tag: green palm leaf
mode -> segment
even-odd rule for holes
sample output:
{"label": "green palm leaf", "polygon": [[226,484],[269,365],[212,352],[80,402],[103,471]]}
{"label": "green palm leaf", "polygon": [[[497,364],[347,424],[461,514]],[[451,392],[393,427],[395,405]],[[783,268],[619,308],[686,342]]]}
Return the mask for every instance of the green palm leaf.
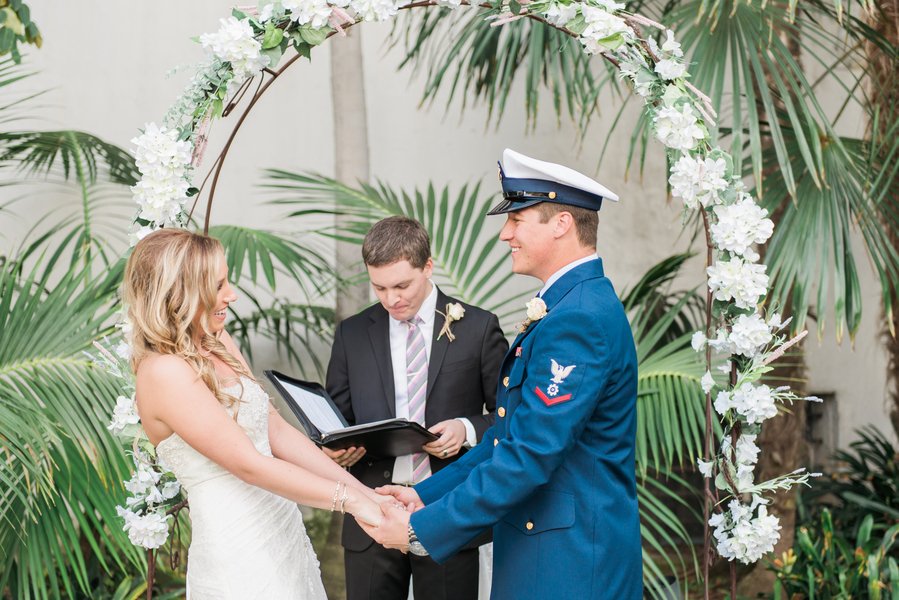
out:
{"label": "green palm leaf", "polygon": [[225,248],[230,280],[235,282],[248,281],[256,285],[261,271],[270,290],[274,292],[277,286],[277,272],[300,284],[306,296],[319,296],[331,292],[336,284],[332,268],[324,254],[314,246],[309,237],[301,244],[274,232],[232,225],[218,225],[210,228],[209,235],[219,239]]}
{"label": "green palm leaf", "polygon": [[669,471],[675,463],[682,468],[685,461],[691,465],[701,452],[705,421],[705,395],[699,384],[706,368],[701,358],[691,347],[690,338],[705,319],[703,300],[693,292],[672,292],[670,288],[681,267],[693,256],[689,252],[666,258],[650,268],[630,290],[622,292],[622,302],[629,315],[637,349],[638,365],[638,420],[636,453],[638,468],[644,477],[650,467],[656,471]]}
{"label": "green palm leaf", "polygon": [[[668,599],[674,595],[667,578],[690,572],[697,573],[699,569],[692,539],[675,507],[701,523],[701,518],[692,507],[698,502],[691,503],[672,491],[672,483],[683,490],[693,489],[690,484],[670,471],[656,472],[654,477],[638,479],[637,485],[641,530],[645,593],[651,598]],[[689,597],[685,584],[681,587],[684,598]],[[688,549],[690,559],[689,564],[684,555],[684,549]]]}
{"label": "green palm leaf", "polygon": [[591,69],[589,58],[576,40],[558,30],[530,20],[503,27],[491,27],[487,17],[497,10],[467,10],[463,11],[434,10],[408,18],[403,32],[394,31],[394,42],[403,37],[407,54],[399,67],[412,66],[415,70],[426,69],[426,81],[423,102],[434,102],[442,88],[448,88],[447,107],[457,99],[463,112],[469,101],[486,101],[489,109],[488,119],[501,120],[516,79],[523,79],[526,116],[532,126],[536,123],[540,93],[543,88],[549,88],[556,114],[561,115],[563,107],[570,117],[585,126],[590,117],[598,108],[598,95],[604,80],[614,81],[613,70],[608,66],[604,78],[598,77]]}
{"label": "green palm leaf", "polygon": [[[123,186],[133,184],[138,177],[133,158],[127,152],[92,135],[75,131],[0,133],[0,166],[15,165],[14,186],[23,190],[19,196],[6,203],[6,208],[12,212],[18,202],[33,216],[35,209],[35,198],[47,198],[47,210],[56,215],[52,227],[76,224],[79,238],[73,248],[73,259],[90,258],[95,252],[102,260],[103,266],[108,268],[117,258],[117,254],[112,248],[113,244],[122,245],[126,237],[121,225],[129,219],[135,209],[129,201],[130,192]],[[74,201],[69,201],[55,209],[49,200],[74,195]],[[59,194],[47,194],[47,183],[54,184]]]}
{"label": "green palm leaf", "polygon": [[229,331],[249,361],[253,361],[252,335],[274,342],[277,352],[288,359],[307,379],[321,379],[325,371],[325,366],[321,360],[321,351],[326,349],[325,342],[333,339],[335,316],[333,307],[310,304],[300,304],[280,299],[276,299],[267,305],[250,290],[241,287],[241,292],[252,304],[254,308],[249,314],[235,314],[235,320],[229,327]]}
{"label": "green palm leaf", "polygon": [[[209,234],[222,242],[225,249],[230,278],[237,286],[241,297],[250,302],[252,308],[248,314],[235,312],[230,331],[248,360],[253,361],[252,335],[274,342],[277,351],[309,378],[319,378],[324,370],[319,354],[322,347],[321,340],[330,339],[333,334],[334,309],[317,304],[321,298],[330,294],[342,284],[313,236],[306,236],[299,242],[274,232],[232,225],[219,225],[210,228]],[[300,286],[301,297],[283,298],[273,297],[280,279],[282,286],[287,280]]]}
{"label": "green palm leaf", "polygon": [[110,331],[108,323],[114,310],[115,291],[122,274],[122,263],[88,284],[84,283],[91,265],[58,272],[62,247],[54,255],[26,273],[20,261],[10,261],[0,273],[0,463],[0,481],[5,483],[0,506],[0,589],[9,588],[12,597],[70,598],[90,589],[86,568],[89,559],[97,560],[105,571],[141,565],[141,556],[118,526],[115,504],[124,496],[120,481],[128,476],[128,466],[117,442],[105,428],[120,385],[85,353],[95,338]]}
{"label": "green palm leaf", "polygon": [[[882,140],[871,142],[847,138],[832,144],[827,137],[822,147],[822,156],[828,176],[828,186],[820,190],[798,160],[794,170],[798,175],[799,202],[792,200],[786,183],[774,169],[764,206],[771,212],[779,215],[779,225],[767,247],[766,259],[772,279],[771,304],[784,307],[789,302],[797,324],[803,324],[810,308],[815,306],[819,335],[824,331],[826,314],[833,313],[838,340],[847,329],[851,337],[856,333],[862,317],[862,296],[857,263],[852,247],[854,235],[860,234],[868,258],[880,281],[884,306],[888,314],[892,313],[891,297],[899,274],[899,255],[889,239],[889,231],[899,228],[899,209],[895,202],[899,177],[899,123],[895,123]],[[793,151],[796,142],[790,136],[786,140],[788,151]],[[766,163],[774,163],[776,159],[768,153]]]}
{"label": "green palm leaf", "polygon": [[377,220],[394,215],[404,215],[418,219],[430,233],[438,281],[447,292],[496,313],[505,327],[521,315],[520,303],[531,293],[510,291],[508,284],[513,276],[507,265],[508,258],[497,237],[484,233],[489,199],[481,197],[479,186],[465,186],[453,196],[448,187],[438,191],[430,183],[425,191],[395,191],[383,182],[376,185],[363,184],[357,189],[320,175],[300,174],[279,170],[269,170],[267,188],[278,191],[283,196],[273,202],[296,208],[288,216],[301,217],[344,215],[348,221],[338,231],[331,226],[318,230],[329,235],[361,244],[363,236]]}

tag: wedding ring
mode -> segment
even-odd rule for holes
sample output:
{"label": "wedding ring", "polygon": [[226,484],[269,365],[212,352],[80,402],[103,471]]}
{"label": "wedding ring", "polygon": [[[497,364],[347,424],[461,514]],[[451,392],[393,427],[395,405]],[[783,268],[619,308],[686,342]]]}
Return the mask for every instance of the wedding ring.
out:
{"label": "wedding ring", "polygon": [[442,456],[445,457],[448,455],[448,449],[447,451],[446,449],[442,451]]}

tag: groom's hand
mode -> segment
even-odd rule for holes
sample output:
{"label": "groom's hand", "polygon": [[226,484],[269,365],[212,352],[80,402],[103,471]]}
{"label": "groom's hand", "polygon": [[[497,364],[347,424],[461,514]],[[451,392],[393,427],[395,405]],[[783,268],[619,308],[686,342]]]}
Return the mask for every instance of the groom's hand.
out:
{"label": "groom's hand", "polygon": [[370,525],[357,519],[357,522],[364,531],[377,542],[387,548],[399,549],[405,553],[409,547],[409,534],[408,530],[410,513],[386,503],[380,505],[383,514],[383,518],[378,526]]}
{"label": "groom's hand", "polygon": [[424,503],[421,500],[418,494],[413,488],[404,486],[394,485],[388,485],[375,488],[377,494],[385,494],[393,497],[410,511],[411,513],[424,507]]}
{"label": "groom's hand", "polygon": [[323,446],[321,449],[326,455],[337,463],[340,467],[349,468],[355,464],[365,455],[366,451],[364,447],[352,447],[341,450],[332,450]]}

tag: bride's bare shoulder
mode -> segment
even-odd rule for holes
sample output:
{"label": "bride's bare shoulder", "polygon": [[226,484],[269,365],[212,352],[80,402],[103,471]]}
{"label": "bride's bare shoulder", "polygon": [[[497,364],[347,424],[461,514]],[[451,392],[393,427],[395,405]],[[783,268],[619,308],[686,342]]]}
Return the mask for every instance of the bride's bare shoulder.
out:
{"label": "bride's bare shoulder", "polygon": [[148,386],[159,387],[178,386],[191,383],[196,379],[196,373],[190,365],[180,356],[169,354],[151,354],[142,359],[136,371],[136,383],[138,387]]}

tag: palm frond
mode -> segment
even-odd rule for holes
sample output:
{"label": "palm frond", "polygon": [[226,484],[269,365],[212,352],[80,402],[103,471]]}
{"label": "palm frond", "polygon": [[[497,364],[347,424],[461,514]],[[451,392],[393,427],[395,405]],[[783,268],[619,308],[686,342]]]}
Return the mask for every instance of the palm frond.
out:
{"label": "palm frond", "polygon": [[296,208],[288,216],[297,217],[343,215],[346,222],[339,228],[321,228],[319,232],[360,244],[364,235],[377,220],[394,215],[404,215],[417,219],[431,235],[432,254],[436,264],[436,278],[447,293],[496,313],[504,325],[510,325],[520,311],[519,304],[530,293],[509,291],[508,284],[513,275],[506,265],[508,258],[497,237],[483,234],[490,199],[481,196],[479,186],[464,185],[454,196],[448,187],[438,191],[431,183],[424,191],[396,191],[383,182],[373,185],[363,184],[357,189],[320,175],[294,173],[281,170],[269,170],[267,188],[282,195],[275,203]]}
{"label": "palm frond", "polygon": [[295,303],[276,298],[268,307],[250,290],[240,287],[242,295],[251,301],[254,308],[249,314],[235,314],[235,319],[229,330],[245,356],[252,362],[253,356],[251,337],[266,339],[274,342],[278,353],[286,358],[307,379],[321,379],[325,369],[320,357],[327,351],[326,343],[333,338],[335,315],[333,307]]}
{"label": "palm frond", "polygon": [[[102,258],[102,267],[107,268],[118,258],[111,248],[111,242],[124,241],[125,235],[121,225],[133,211],[127,186],[136,182],[138,174],[133,158],[125,151],[92,135],[74,131],[0,133],[0,168],[7,166],[14,167],[16,172],[11,181],[15,188],[21,188],[22,203],[31,219],[35,213],[35,199],[42,199],[47,213],[57,215],[53,227],[67,226],[70,221],[78,223],[78,241],[73,247],[73,260],[87,260],[95,254]],[[5,207],[12,212],[17,198],[13,198]],[[61,198],[68,200],[63,205],[57,207],[55,200]],[[33,192],[33,186],[39,186],[40,193]],[[74,203],[68,199],[73,195],[78,199]],[[56,185],[48,189],[47,183]]]}
{"label": "palm frond", "polygon": [[[672,490],[672,483],[684,490],[691,489],[689,483],[669,471],[655,473],[655,477],[639,479],[637,483],[637,494],[640,514],[645,593],[651,598],[666,599],[674,595],[668,577],[678,578],[678,574],[698,573],[699,567],[691,537],[676,509],[688,514],[698,522],[702,521],[691,504]],[[684,584],[683,597],[690,597]]]}
{"label": "palm frond", "polygon": [[278,233],[233,225],[218,225],[210,228],[209,234],[220,240],[225,248],[230,280],[236,282],[249,281],[257,285],[260,270],[271,292],[276,290],[278,272],[300,285],[307,297],[316,297],[331,292],[337,283],[327,258],[310,243],[301,244]]}
{"label": "palm frond", "polygon": [[[779,215],[779,225],[768,245],[765,259],[772,279],[771,303],[775,306],[790,306],[797,326],[801,326],[811,307],[815,307],[820,336],[826,327],[825,315],[834,314],[837,339],[846,331],[853,338],[861,321],[863,304],[857,262],[852,246],[853,236],[860,233],[868,258],[880,281],[883,301],[888,314],[892,312],[891,300],[899,273],[899,255],[889,239],[889,231],[899,229],[899,210],[895,202],[899,177],[899,121],[880,139],[872,142],[848,138],[832,143],[826,138],[821,150],[828,176],[827,187],[819,189],[798,163],[794,171],[799,174],[798,201],[791,200],[787,185],[775,170],[770,179],[770,187],[764,205],[770,212]],[[768,154],[765,161],[772,165],[777,158]],[[792,138],[787,138],[788,152],[794,148]]]}
{"label": "palm frond", "polygon": [[59,168],[64,180],[75,180],[84,185],[96,183],[100,174],[106,180],[123,185],[134,185],[140,177],[133,156],[126,151],[89,133],[70,130],[22,132],[0,132],[0,163],[14,164],[19,172],[26,175],[43,177]]}
{"label": "palm frond", "polygon": [[661,334],[660,330],[670,326],[674,319],[670,314],[647,330],[635,329],[639,361],[638,384],[636,452],[638,470],[644,474],[650,467],[656,470],[670,469],[674,463],[683,466],[685,462],[692,465],[701,453],[705,424],[705,395],[699,382],[707,369],[690,345],[690,333],[651,351]]}
{"label": "palm frond", "polygon": [[[598,96],[603,80],[591,70],[591,63],[576,40],[556,29],[528,20],[513,27],[491,27],[488,18],[498,11],[473,9],[460,11],[436,10],[408,16],[404,28],[398,25],[393,32],[394,43],[404,40],[406,54],[400,66],[427,71],[423,102],[434,102],[441,90],[447,89],[447,108],[457,99],[463,112],[469,102],[485,101],[488,107],[488,120],[500,121],[516,80],[523,79],[526,119],[532,127],[536,122],[540,93],[543,88],[549,89],[557,118],[565,111],[569,117],[585,126],[591,114],[598,110]],[[613,71],[606,68],[605,78],[614,81]]]}
{"label": "palm frond", "polygon": [[8,262],[0,272],[0,433],[0,481],[5,482],[0,512],[0,589],[8,588],[14,598],[50,598],[73,597],[90,590],[85,567],[89,557],[99,561],[107,572],[141,564],[142,558],[117,525],[115,505],[125,495],[120,483],[129,473],[124,455],[105,426],[121,386],[85,353],[93,339],[110,331],[108,323],[114,308],[115,291],[122,274],[122,262],[101,277],[89,281],[90,264],[79,268],[71,266],[60,274],[58,266],[64,252],[61,248],[27,272],[19,259]]}

